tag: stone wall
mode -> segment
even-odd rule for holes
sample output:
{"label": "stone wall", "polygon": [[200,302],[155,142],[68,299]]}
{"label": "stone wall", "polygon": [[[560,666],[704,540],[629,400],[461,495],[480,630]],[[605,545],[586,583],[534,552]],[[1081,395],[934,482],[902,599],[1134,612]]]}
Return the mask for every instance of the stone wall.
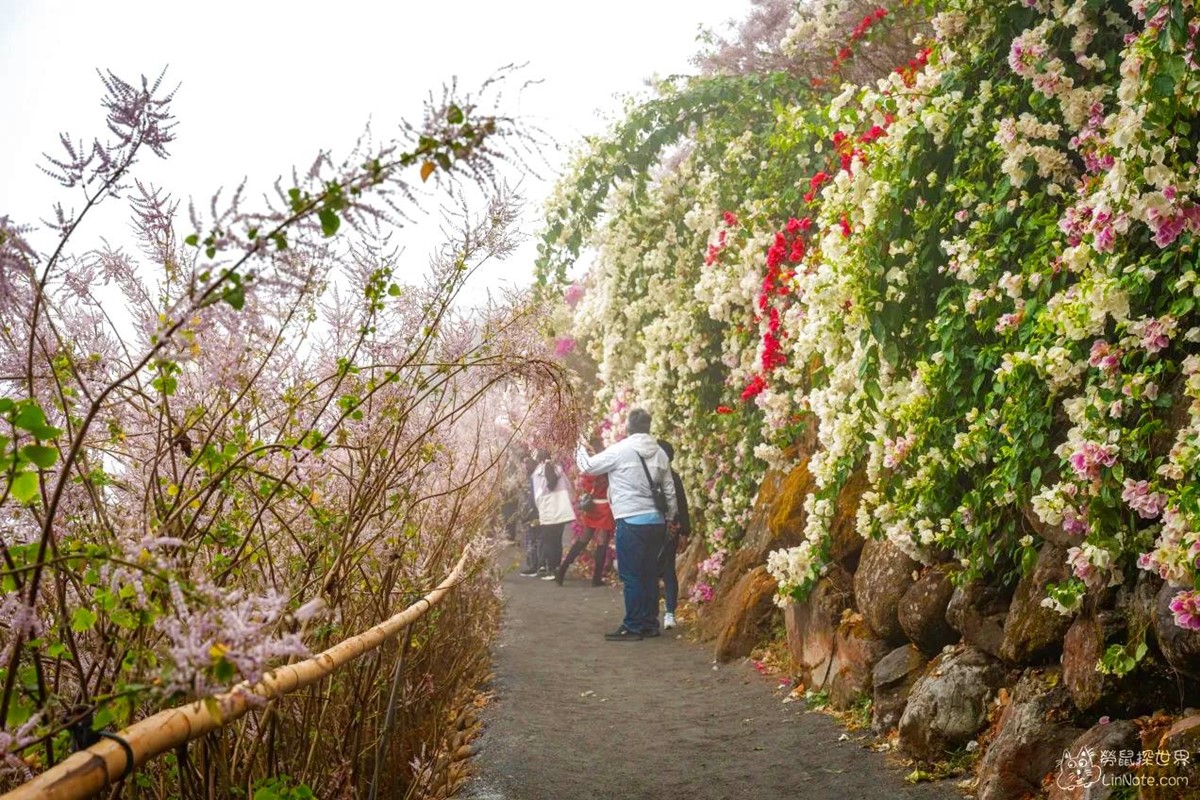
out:
{"label": "stone wall", "polygon": [[[1065,543],[1046,541],[1033,567],[1011,587],[957,581],[955,564],[920,565],[886,541],[860,541],[854,531],[855,511],[866,481],[854,476],[838,497],[831,562],[806,601],[780,609],[772,603],[775,585],[763,566],[769,551],[798,543],[804,524],[803,502],[812,482],[804,459],[790,473],[767,476],[740,550],[731,556],[717,586],[714,601],[701,612],[697,631],[715,644],[715,656],[722,660],[744,657],[777,625],[785,625],[793,675],[809,689],[827,692],[831,707],[844,710],[866,695],[873,699],[873,731],[894,738],[901,753],[920,762],[939,762],[982,744],[977,764],[977,796],[986,800],[1006,800],[1047,794],[1057,798],[1105,798],[1113,791],[1100,785],[1069,790],[1059,786],[1062,758],[1088,747],[1098,761],[1101,751],[1190,750],[1193,764],[1184,770],[1173,764],[1169,774],[1184,774],[1200,760],[1200,715],[1190,706],[1200,703],[1200,634],[1175,627],[1168,606],[1171,592],[1149,573],[1087,605],[1072,619],[1042,606],[1047,584],[1065,579]],[[1121,679],[1095,669],[1108,646],[1144,637],[1149,649],[1136,670]],[[1141,797],[1200,797],[1200,773],[1186,787],[1165,795],[1143,787]],[[697,541],[684,561],[683,577],[689,582],[703,553]],[[1144,776],[1157,767],[1150,765],[1132,770]]]}

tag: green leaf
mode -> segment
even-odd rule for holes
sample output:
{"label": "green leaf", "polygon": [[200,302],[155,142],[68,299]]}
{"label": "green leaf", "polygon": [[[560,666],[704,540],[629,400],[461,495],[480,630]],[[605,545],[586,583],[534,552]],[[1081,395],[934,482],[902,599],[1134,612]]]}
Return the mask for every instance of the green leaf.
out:
{"label": "green leaf", "polygon": [[45,427],[46,423],[44,414],[39,406],[35,403],[31,401],[23,405],[15,418],[12,422],[13,426],[19,429],[30,431]]}
{"label": "green leaf", "polygon": [[13,498],[22,503],[28,503],[32,501],[37,497],[39,484],[36,472],[23,472],[16,475],[13,479],[10,486],[10,492]]}
{"label": "green leaf", "polygon": [[1155,75],[1151,82],[1152,87],[1159,97],[1171,97],[1174,93],[1176,84],[1175,79],[1168,74],[1162,73]]}
{"label": "green leaf", "polygon": [[464,113],[460,107],[456,105],[451,105],[447,112],[447,120],[450,124],[457,125],[462,124],[465,118]]}
{"label": "green leaf", "polygon": [[92,629],[97,621],[97,615],[89,609],[80,607],[74,610],[72,614],[71,623],[71,629],[76,632],[84,632]]}
{"label": "green leaf", "polygon": [[864,387],[866,394],[876,402],[881,402],[883,398],[883,393],[877,382],[872,380],[867,382]]}
{"label": "green leaf", "polygon": [[1036,564],[1038,556],[1038,551],[1032,547],[1027,547],[1023,549],[1021,557],[1021,571],[1023,575],[1029,575],[1034,568]]}
{"label": "green leaf", "polygon": [[331,237],[336,233],[340,226],[340,218],[336,212],[329,208],[322,208],[318,213],[321,224],[323,235],[327,237]]}
{"label": "green leaf", "polygon": [[225,291],[221,298],[236,310],[243,310],[245,303],[245,290],[243,285],[239,282]]}
{"label": "green leaf", "polygon": [[193,247],[197,246],[199,242],[199,238],[197,234],[191,234],[185,238],[185,244]]}
{"label": "green leaf", "polygon": [[226,659],[222,657],[216,664],[213,670],[214,677],[221,682],[227,682],[233,679],[235,672],[235,668],[233,664]]}
{"label": "green leaf", "polygon": [[31,462],[41,469],[48,469],[54,466],[57,461],[59,454],[57,448],[40,445],[27,445],[21,449],[21,454]]}

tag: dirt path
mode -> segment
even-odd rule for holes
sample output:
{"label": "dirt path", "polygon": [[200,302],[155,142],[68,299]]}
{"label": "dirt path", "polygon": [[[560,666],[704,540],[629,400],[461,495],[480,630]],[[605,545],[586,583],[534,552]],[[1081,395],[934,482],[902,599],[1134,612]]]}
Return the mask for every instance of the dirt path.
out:
{"label": "dirt path", "polygon": [[[619,588],[592,588],[587,580],[569,576],[565,585],[518,576],[509,568],[505,580],[506,607],[504,629],[494,653],[497,701],[486,711],[474,775],[462,795],[473,800],[551,800],[649,798],[680,800],[787,798],[843,798],[847,800],[962,799],[951,785],[906,785],[900,771],[854,741],[838,741],[844,730],[824,715],[803,712],[803,703],[783,704],[770,683],[745,664],[713,665],[709,648],[687,642],[685,634],[635,642],[606,642],[601,634],[618,626],[622,615]],[[516,565],[516,549],[508,550],[502,563]]]}

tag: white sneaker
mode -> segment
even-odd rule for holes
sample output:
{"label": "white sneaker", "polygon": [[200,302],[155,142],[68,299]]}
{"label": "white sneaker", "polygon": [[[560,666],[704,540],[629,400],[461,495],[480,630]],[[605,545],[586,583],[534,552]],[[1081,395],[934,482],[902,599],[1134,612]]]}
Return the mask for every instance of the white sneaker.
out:
{"label": "white sneaker", "polygon": [[671,613],[664,613],[663,626],[664,629],[672,629],[676,627],[676,622],[675,615]]}

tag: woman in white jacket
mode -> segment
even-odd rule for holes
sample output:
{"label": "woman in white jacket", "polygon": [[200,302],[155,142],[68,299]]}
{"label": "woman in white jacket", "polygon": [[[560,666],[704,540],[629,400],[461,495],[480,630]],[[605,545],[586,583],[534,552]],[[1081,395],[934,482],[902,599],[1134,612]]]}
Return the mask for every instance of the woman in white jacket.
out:
{"label": "woman in white jacket", "polygon": [[569,482],[561,468],[556,465],[545,450],[539,450],[537,456],[538,464],[531,476],[533,495],[538,514],[541,561],[538,565],[538,576],[546,580],[553,580],[562,560],[562,541],[565,524],[575,520],[569,489]]}

